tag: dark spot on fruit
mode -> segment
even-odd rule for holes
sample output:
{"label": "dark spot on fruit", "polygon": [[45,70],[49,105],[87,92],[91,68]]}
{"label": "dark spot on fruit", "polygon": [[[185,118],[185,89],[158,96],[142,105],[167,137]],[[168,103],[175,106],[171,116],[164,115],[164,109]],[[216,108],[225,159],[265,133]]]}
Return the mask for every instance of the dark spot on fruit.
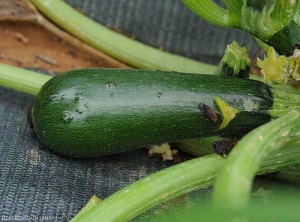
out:
{"label": "dark spot on fruit", "polygon": [[214,110],[205,104],[204,103],[200,103],[198,106],[198,108],[203,115],[208,119],[216,123],[216,121],[217,123],[219,119],[218,117]]}

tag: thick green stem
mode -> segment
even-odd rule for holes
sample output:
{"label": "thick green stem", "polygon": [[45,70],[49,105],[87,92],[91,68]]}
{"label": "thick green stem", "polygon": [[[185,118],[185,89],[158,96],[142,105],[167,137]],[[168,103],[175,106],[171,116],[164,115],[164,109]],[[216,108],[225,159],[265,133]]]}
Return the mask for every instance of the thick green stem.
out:
{"label": "thick green stem", "polygon": [[273,47],[281,54],[289,56],[293,51],[294,46],[300,42],[300,29],[297,23],[299,20],[299,1],[281,0],[266,1],[254,0],[241,1],[237,0],[231,1],[227,0],[223,0],[228,10],[218,7],[213,1],[209,0],[202,1],[198,0],[182,0],[189,8],[199,16],[211,23],[215,25],[240,29],[247,32]]}
{"label": "thick green stem", "polygon": [[214,153],[212,143],[222,138],[216,136],[214,137],[203,138],[190,140],[182,141],[175,143],[171,144],[173,148],[175,148],[190,154],[198,157],[201,156]]}
{"label": "thick green stem", "polygon": [[36,72],[30,71],[24,69],[18,68],[0,63],[0,85],[1,85],[27,93],[34,95],[36,95],[39,90],[44,83],[52,77],[50,76],[41,74]]}
{"label": "thick green stem", "polygon": [[78,219],[73,221],[91,221],[89,222],[98,221],[100,217],[104,221],[126,221],[138,215],[148,209],[160,203],[178,195],[203,187],[210,185],[221,167],[222,167],[224,161],[226,161],[219,156],[215,155],[210,155],[198,159],[194,159],[157,172],[138,181],[119,191],[101,202],[87,213],[82,215]]}
{"label": "thick green stem", "polygon": [[162,51],[136,41],[132,39],[108,29],[87,17],[71,7],[68,4],[61,0],[31,0],[32,3],[45,15],[51,20],[63,29],[97,49],[102,51],[113,57],[134,67],[146,69],[159,69],[168,71],[178,71],[196,73],[203,73],[208,74],[213,72],[215,68],[214,66],[203,63],[177,55]]}
{"label": "thick green stem", "polygon": [[199,16],[201,17],[210,23],[214,24],[215,25],[227,27],[232,27],[233,25],[229,15],[229,11],[222,8],[215,3],[211,0],[200,0],[202,1],[194,0],[182,0],[183,3],[191,10]]}
{"label": "thick green stem", "polygon": [[226,163],[216,181],[213,194],[215,205],[235,209],[240,209],[247,206],[252,186],[252,181],[259,168],[262,163],[264,158],[268,158],[270,152],[280,148],[285,145],[299,146],[300,113],[296,111],[291,111],[291,112],[280,118],[266,124],[256,129],[248,134],[237,144],[229,155]]}
{"label": "thick green stem", "polygon": [[[219,172],[224,166],[226,159],[214,154],[212,154],[185,162],[168,168],[146,177],[128,186],[102,201],[95,207],[73,221],[91,221],[89,222],[97,221],[103,217],[102,221],[126,221],[136,216],[154,206],[175,197],[192,191],[198,189],[206,187],[212,184]],[[273,151],[263,163],[258,173],[261,174],[276,171],[294,166],[300,163],[300,146],[290,147],[279,150]]]}

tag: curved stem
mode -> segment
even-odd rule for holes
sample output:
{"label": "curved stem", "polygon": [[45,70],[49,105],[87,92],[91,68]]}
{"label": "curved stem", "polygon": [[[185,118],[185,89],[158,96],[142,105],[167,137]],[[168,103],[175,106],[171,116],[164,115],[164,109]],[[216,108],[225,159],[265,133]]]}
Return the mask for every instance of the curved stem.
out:
{"label": "curved stem", "polygon": [[117,33],[101,25],[85,16],[74,9],[62,0],[31,0],[32,3],[45,15],[63,29],[92,46],[110,55],[115,58],[128,64],[134,67],[146,69],[156,69],[197,73],[204,73],[208,74],[213,72],[215,66],[203,63],[177,55],[162,51],[136,41],[123,35]]}
{"label": "curved stem", "polygon": [[[128,186],[105,199],[92,209],[73,220],[71,222],[84,221],[97,222],[101,217],[103,221],[127,221],[154,206],[177,196],[185,194],[194,190],[206,187],[212,184],[219,172],[224,166],[226,159],[214,154],[187,161],[182,163],[157,172],[138,181]],[[300,149],[299,145],[294,147],[288,147],[284,149],[273,151],[263,163],[258,173],[260,174],[272,172],[291,167],[300,163]]]}
{"label": "curved stem", "polygon": [[215,3],[211,0],[182,0],[183,3],[191,10],[199,16],[201,17],[210,23],[211,23],[215,25],[227,27],[233,27],[233,25],[229,15],[229,11],[225,9],[222,8]]}
{"label": "curved stem", "polygon": [[160,203],[178,195],[203,187],[210,185],[221,167],[225,161],[222,157],[215,155],[209,155],[204,157],[188,161],[166,169],[159,171],[156,173],[146,177],[130,185],[107,198],[100,203],[88,212],[79,217],[78,220],[74,220],[73,222],[78,221],[88,221],[92,222],[97,221],[101,218],[105,221],[126,221],[134,217],[148,209]]}
{"label": "curved stem", "polygon": [[40,13],[36,12],[36,23],[43,26],[43,27],[51,32],[60,38],[64,41],[75,47],[83,52],[87,52],[93,56],[93,58],[98,59],[104,62],[104,63],[108,63],[110,67],[119,68],[129,68],[131,67],[127,65],[118,60],[113,58],[106,54],[94,48],[75,37],[64,31],[51,22],[43,16]]}
{"label": "curved stem", "polygon": [[291,112],[280,118],[266,124],[249,133],[237,144],[229,155],[226,163],[218,177],[214,187],[213,198],[215,204],[220,207],[232,208],[235,209],[244,208],[248,203],[252,185],[252,181],[260,166],[264,158],[268,156],[271,151],[281,148],[282,146],[291,144],[295,145],[299,144],[300,113],[296,111],[291,111]]}

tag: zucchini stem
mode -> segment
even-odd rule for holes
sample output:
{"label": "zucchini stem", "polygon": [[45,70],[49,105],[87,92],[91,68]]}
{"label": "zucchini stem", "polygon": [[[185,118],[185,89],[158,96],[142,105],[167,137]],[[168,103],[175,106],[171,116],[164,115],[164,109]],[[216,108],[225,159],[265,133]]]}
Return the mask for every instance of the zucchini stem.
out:
{"label": "zucchini stem", "polygon": [[225,53],[222,59],[214,73],[214,74],[219,75],[223,77],[230,77],[245,78],[249,78],[251,65],[251,60],[249,57],[248,52],[248,48],[246,47],[240,47],[236,41],[235,40],[232,44],[228,45],[225,51]]}
{"label": "zucchini stem", "polygon": [[211,23],[216,25],[240,29],[245,31],[258,38],[262,41],[273,47],[281,54],[288,56],[292,54],[294,46],[300,42],[300,31],[298,14],[299,12],[299,1],[281,0],[270,1],[252,0],[243,1],[233,0],[235,1],[223,0],[223,1],[227,9],[222,9],[210,0],[203,1],[195,0],[182,0],[186,5],[188,7],[199,16]]}
{"label": "zucchini stem", "polygon": [[230,17],[230,13],[228,10],[224,9],[217,5],[214,1],[210,0],[200,0],[202,1],[194,0],[182,0],[183,3],[195,13],[210,23],[214,24],[215,25],[227,27],[231,27],[233,26],[233,22]]}
{"label": "zucchini stem", "polygon": [[[31,0],[32,3],[44,14],[51,20],[63,29],[90,45],[95,48],[107,54],[136,68],[149,69],[159,69],[167,71],[176,71],[208,74],[213,73],[215,66],[200,62],[181,56],[162,51],[141,43],[111,30],[90,19],[73,8],[63,1],[61,0],[54,1],[50,0]],[[141,56],[141,51],[144,54]]]}
{"label": "zucchini stem", "polygon": [[[216,154],[213,154],[202,157],[193,159],[157,172],[142,179],[126,187],[100,202],[92,209],[73,220],[71,222],[84,221],[88,221],[92,222],[97,221],[101,218],[106,218],[102,221],[126,221],[131,219],[154,206],[158,204],[173,198],[201,188],[205,188],[213,183],[219,172],[227,161],[223,158]],[[300,163],[300,146],[295,146],[273,151],[263,162],[257,174],[262,174],[292,167]]]}
{"label": "zucchini stem", "polygon": [[7,65],[0,63],[0,85],[1,85],[20,91],[34,95],[36,95],[44,83],[51,78],[51,76],[42,74],[35,72],[15,67]]}
{"label": "zucchini stem", "polygon": [[212,144],[216,141],[221,139],[221,137],[214,136],[216,137],[210,137],[197,139],[182,141],[174,143],[171,144],[172,147],[176,149],[178,149],[182,151],[198,157],[214,153]]}
{"label": "zucchini stem", "polygon": [[300,113],[296,111],[291,111],[291,112],[254,130],[248,134],[241,140],[238,143],[232,150],[215,183],[213,195],[214,204],[219,207],[224,207],[234,209],[238,209],[245,208],[247,205],[249,200],[253,179],[264,159],[273,151],[283,147],[284,146],[295,146],[299,145]]}

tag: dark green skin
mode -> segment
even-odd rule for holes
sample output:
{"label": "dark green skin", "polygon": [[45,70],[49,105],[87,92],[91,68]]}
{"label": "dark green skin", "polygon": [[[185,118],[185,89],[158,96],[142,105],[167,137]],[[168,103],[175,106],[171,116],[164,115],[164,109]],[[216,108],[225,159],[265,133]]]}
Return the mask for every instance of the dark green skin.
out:
{"label": "dark green skin", "polygon": [[[56,152],[69,157],[84,158],[97,157],[126,151],[137,148],[164,143],[216,135],[241,135],[269,121],[270,117],[268,113],[273,103],[272,94],[269,87],[263,83],[254,80],[231,78],[223,78],[211,75],[203,75],[172,72],[119,69],[81,69],[67,72],[52,78],[42,87],[35,100],[32,114],[35,131],[39,139],[43,144]],[[220,109],[213,99],[218,96],[235,108],[241,110],[225,129],[218,130],[223,118]],[[197,108],[199,103],[203,103],[209,107],[216,113],[219,120],[215,122]],[[258,104],[258,110],[245,111],[243,105],[244,100],[250,100]]]}

